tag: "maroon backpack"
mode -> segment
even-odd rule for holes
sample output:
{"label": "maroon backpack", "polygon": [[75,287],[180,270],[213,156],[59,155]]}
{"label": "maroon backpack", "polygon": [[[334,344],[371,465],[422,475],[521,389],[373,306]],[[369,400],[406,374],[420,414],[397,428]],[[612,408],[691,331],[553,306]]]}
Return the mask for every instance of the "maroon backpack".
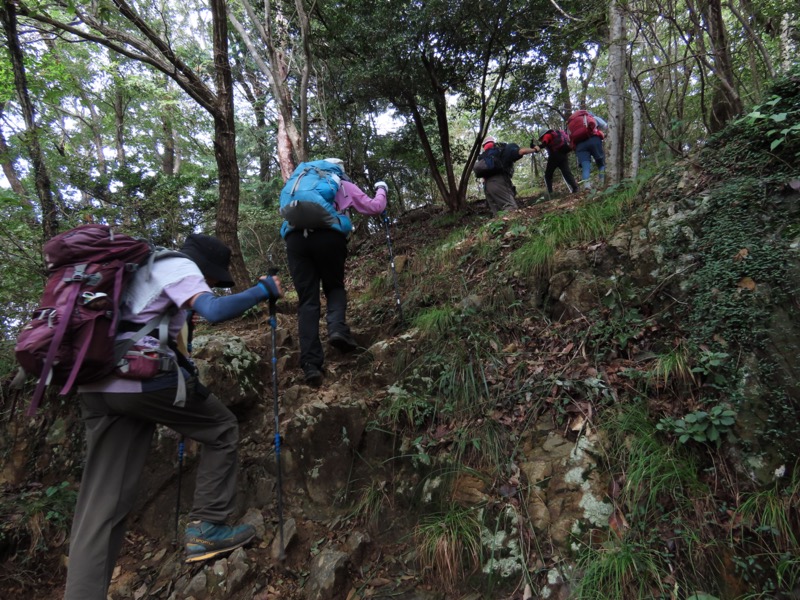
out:
{"label": "maroon backpack", "polygon": [[566,131],[558,129],[560,130],[548,130],[540,137],[540,141],[547,133],[551,134],[551,141],[547,147],[548,151],[556,153],[559,152],[570,152],[570,136]]}
{"label": "maroon backpack", "polygon": [[579,110],[572,114],[567,121],[567,129],[569,133],[570,141],[573,150],[577,144],[588,139],[595,134],[597,128],[597,124],[593,115],[589,112],[585,110]]}
{"label": "maroon backpack", "polygon": [[133,274],[155,250],[147,241],[114,232],[109,226],[89,224],[80,226],[55,236],[43,246],[49,276],[39,306],[33,313],[32,319],[19,334],[15,348],[16,358],[26,373],[40,377],[27,415],[34,414],[48,384],[62,384],[61,394],[66,395],[74,385],[91,382],[107,376],[115,367],[114,343],[123,289]]}

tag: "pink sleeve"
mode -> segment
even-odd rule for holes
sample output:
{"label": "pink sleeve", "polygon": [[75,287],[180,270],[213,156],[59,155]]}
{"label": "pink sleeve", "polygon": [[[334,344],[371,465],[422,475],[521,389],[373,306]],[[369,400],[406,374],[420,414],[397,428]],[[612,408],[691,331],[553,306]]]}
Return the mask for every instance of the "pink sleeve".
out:
{"label": "pink sleeve", "polygon": [[336,197],[336,204],[340,212],[353,206],[359,213],[369,215],[380,215],[385,209],[387,200],[386,191],[382,188],[378,188],[374,198],[370,197],[365,193],[356,185],[350,182],[342,181]]}
{"label": "pink sleeve", "polygon": [[184,308],[188,308],[188,301],[197,294],[205,292],[213,293],[203,277],[191,275],[169,285],[164,288],[164,292],[177,307]]}

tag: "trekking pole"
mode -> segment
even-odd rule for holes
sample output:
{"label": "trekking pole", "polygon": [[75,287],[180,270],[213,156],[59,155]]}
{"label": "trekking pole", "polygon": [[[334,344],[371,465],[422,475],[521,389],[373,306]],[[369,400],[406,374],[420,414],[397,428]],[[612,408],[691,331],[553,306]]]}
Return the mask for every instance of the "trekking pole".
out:
{"label": "trekking pole", "polygon": [[403,317],[401,300],[399,292],[397,273],[395,266],[394,256],[392,242],[390,233],[388,213],[385,209],[381,215],[384,223],[391,267],[393,276],[393,282],[395,293],[396,306],[400,323],[403,323]]}
{"label": "trekking pole", "polygon": [[177,546],[178,542],[179,522],[182,474],[182,468],[185,445],[185,439],[183,435],[181,435],[178,445],[178,467],[177,490],[175,514],[175,519],[174,542]]}
{"label": "trekking pole", "polygon": [[[181,433],[178,444],[178,465],[177,492],[175,514],[174,542],[177,546],[178,541],[179,521],[181,495],[182,471],[183,462],[185,447],[185,436]],[[191,357],[192,349],[192,343],[194,327],[194,317],[195,313],[192,309],[187,312],[187,341],[186,346],[187,354]]]}
{"label": "trekking pole", "polygon": [[[274,438],[277,473],[277,503],[279,526],[279,535],[280,543],[279,560],[285,560],[283,521],[282,490],[282,475],[280,455],[281,440],[279,430],[279,409],[278,390],[277,367],[277,353],[276,349],[277,343],[276,330],[277,326],[276,315],[276,299],[270,297],[269,304],[269,321],[271,329],[272,363],[272,375],[274,403],[274,422],[275,431]],[[278,269],[273,267],[268,270],[268,274],[271,276],[277,275]]]}

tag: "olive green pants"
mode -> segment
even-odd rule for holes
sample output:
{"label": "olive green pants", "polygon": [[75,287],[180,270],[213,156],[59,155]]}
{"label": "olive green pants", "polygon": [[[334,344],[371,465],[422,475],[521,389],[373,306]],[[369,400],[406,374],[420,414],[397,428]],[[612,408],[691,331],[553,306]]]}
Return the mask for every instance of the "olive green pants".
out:
{"label": "olive green pants", "polygon": [[501,174],[491,176],[486,179],[484,184],[486,199],[493,216],[500,211],[517,210],[518,206],[515,198],[516,190],[509,176],[505,174]]}
{"label": "olive green pants", "polygon": [[222,523],[233,513],[238,463],[238,425],[235,417],[215,395],[189,393],[185,407],[174,407],[175,387],[154,392],[136,393],[80,393],[82,416],[86,429],[87,454],[70,539],[70,547],[65,600],[105,600],[115,564],[124,539],[126,518],[133,506],[140,478],[157,424],[162,424],[202,444],[195,491],[190,519]]}

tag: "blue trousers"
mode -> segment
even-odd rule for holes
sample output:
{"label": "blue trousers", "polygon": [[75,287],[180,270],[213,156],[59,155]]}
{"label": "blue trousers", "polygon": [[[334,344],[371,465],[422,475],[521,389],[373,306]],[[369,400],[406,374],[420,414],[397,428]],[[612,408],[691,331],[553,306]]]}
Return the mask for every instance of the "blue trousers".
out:
{"label": "blue trousers", "polygon": [[591,137],[577,144],[575,148],[576,157],[581,168],[581,178],[584,186],[587,190],[591,187],[589,180],[591,168],[591,161],[593,158],[597,166],[601,183],[604,181],[605,163],[603,143],[599,136],[591,136]]}

